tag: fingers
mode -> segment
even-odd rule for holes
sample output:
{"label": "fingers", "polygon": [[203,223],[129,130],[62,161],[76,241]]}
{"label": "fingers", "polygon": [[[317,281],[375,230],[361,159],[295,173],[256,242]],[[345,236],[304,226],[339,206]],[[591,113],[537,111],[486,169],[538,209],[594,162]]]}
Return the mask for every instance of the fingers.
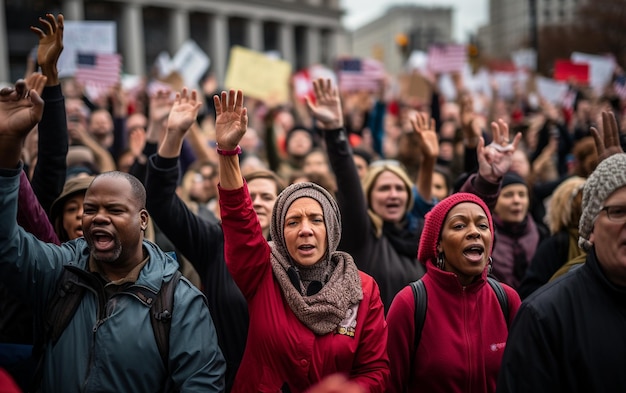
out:
{"label": "fingers", "polygon": [[242,111],[240,119],[241,125],[241,129],[246,130],[247,130],[248,121],[247,108],[244,107]]}
{"label": "fingers", "polygon": [[64,28],[64,18],[63,14],[58,14],[57,19],[57,28],[61,30],[65,29]]}
{"label": "fingers", "polygon": [[27,97],[29,97],[31,102],[32,103],[37,107],[43,106],[44,102],[36,90],[32,89],[27,93]]}
{"label": "fingers", "polygon": [[44,28],[44,29],[48,34],[52,34],[55,32],[56,28],[56,24],[54,18],[55,17],[50,14],[46,14],[46,18],[50,19],[48,20],[44,19],[43,17],[39,17],[38,19],[40,23]]}
{"label": "fingers", "polygon": [[305,102],[307,109],[310,114],[313,114],[314,112],[315,107],[314,106],[310,99],[310,97],[306,96],[305,97]]}
{"label": "fingers", "polygon": [[604,141],[603,136],[596,127],[591,127],[590,130],[591,134],[593,137],[598,155],[601,156],[603,153],[605,149]]}
{"label": "fingers", "polygon": [[603,111],[602,114],[603,131],[604,137],[604,147],[613,146],[619,146],[619,133],[616,120],[614,114],[608,111]]}
{"label": "fingers", "polygon": [[[241,109],[243,106],[243,94],[242,90],[237,90],[236,95],[235,101],[235,105],[234,109],[237,110],[241,110]],[[232,90],[231,93],[232,95]]]}
{"label": "fingers", "polygon": [[28,93],[27,85],[25,81],[26,80],[20,79],[15,84],[15,90],[17,94],[17,99],[20,99],[26,97]]}
{"label": "fingers", "polygon": [[521,141],[522,137],[522,133],[521,132],[517,132],[515,136],[512,144],[514,149],[517,150],[518,146]]}
{"label": "fingers", "polygon": [[221,93],[220,102],[221,109],[221,113],[223,113],[227,112],[228,108],[227,103],[227,95],[228,95],[226,91],[222,91]]}
{"label": "fingers", "polygon": [[321,79],[318,79],[313,81],[313,89],[315,96],[319,99],[322,95]]}
{"label": "fingers", "polygon": [[318,78],[312,82],[313,86],[313,90],[315,95],[317,99],[321,100],[327,98],[331,98],[336,96],[336,88],[332,85],[332,81],[329,79]]}
{"label": "fingers", "polygon": [[213,96],[214,105],[216,113],[216,116],[218,116],[222,113],[221,102],[220,98],[217,94]]}

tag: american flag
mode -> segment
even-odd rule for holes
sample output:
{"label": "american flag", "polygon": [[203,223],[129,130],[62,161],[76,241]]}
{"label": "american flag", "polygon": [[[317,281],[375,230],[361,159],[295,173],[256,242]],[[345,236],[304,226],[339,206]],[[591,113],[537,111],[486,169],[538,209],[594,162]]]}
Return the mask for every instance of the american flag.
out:
{"label": "american flag", "polygon": [[80,83],[92,89],[104,91],[120,82],[120,77],[122,62],[121,55],[116,53],[110,54],[78,53],[76,66],[75,79]]}
{"label": "american flag", "polygon": [[381,85],[381,81],[385,79],[386,73],[383,65],[379,61],[368,58],[361,59],[357,58],[352,58],[348,59],[342,59],[337,62],[337,74],[339,82],[339,89],[342,91],[357,91],[361,90],[372,91],[377,91]]}
{"label": "american flag", "polygon": [[613,84],[613,89],[614,87],[615,93],[621,98],[619,99],[625,100],[626,98],[626,76],[622,75],[618,77],[617,77]]}
{"label": "american flag", "polygon": [[466,47],[461,44],[449,44],[445,45],[433,45],[428,48],[428,66],[430,70],[435,73],[441,73],[458,72],[462,71],[467,61]]}

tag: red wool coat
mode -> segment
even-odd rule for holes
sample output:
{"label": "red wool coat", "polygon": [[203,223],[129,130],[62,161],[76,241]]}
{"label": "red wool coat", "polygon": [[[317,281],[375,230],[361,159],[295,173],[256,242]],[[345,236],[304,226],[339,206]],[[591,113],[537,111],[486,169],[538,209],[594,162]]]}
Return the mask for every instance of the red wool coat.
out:
{"label": "red wool coat", "polygon": [[386,349],[387,331],[382,302],[377,284],[369,275],[360,272],[364,297],[358,307],[354,337],[337,331],[321,336],[316,335],[296,317],[283,297],[282,291],[274,276],[270,260],[270,248],[263,235],[245,184],[243,188],[236,190],[219,190],[221,214],[225,243],[225,255],[228,267],[235,281],[248,301],[250,324],[246,348],[233,388],[232,392],[277,392],[286,384],[293,393],[302,392],[328,375],[335,373],[343,373],[370,392],[385,392],[389,376],[389,363]]}

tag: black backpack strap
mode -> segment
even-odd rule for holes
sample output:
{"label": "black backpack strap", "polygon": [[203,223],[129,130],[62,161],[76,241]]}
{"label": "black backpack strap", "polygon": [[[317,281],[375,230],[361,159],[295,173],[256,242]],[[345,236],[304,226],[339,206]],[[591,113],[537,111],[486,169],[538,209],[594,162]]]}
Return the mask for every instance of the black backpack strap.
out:
{"label": "black backpack strap", "polygon": [[509,328],[509,309],[508,298],[504,289],[498,280],[488,276],[487,281],[494,291],[500,304],[507,326]]}
{"label": "black backpack strap", "polygon": [[425,322],[427,307],[427,294],[425,286],[423,281],[420,279],[413,282],[410,285],[413,291],[414,297],[415,310],[414,317],[415,334],[414,339],[414,354],[416,353],[419,345],[423,328]]}
{"label": "black backpack strap", "polygon": [[32,390],[37,392],[43,378],[43,361],[46,349],[48,345],[54,345],[58,340],[66,328],[76,312],[82,300],[87,289],[83,286],[79,284],[79,277],[66,266],[64,266],[63,271],[58,281],[54,294],[47,304],[42,322],[42,331],[40,336],[36,338],[33,348],[32,356],[36,361],[36,367],[33,378]]}
{"label": "black backpack strap", "polygon": [[171,326],[171,322],[173,311],[175,289],[182,275],[177,269],[170,281],[164,281],[154,303],[151,308],[150,313],[150,318],[156,342],[165,368],[169,371],[169,337]]}

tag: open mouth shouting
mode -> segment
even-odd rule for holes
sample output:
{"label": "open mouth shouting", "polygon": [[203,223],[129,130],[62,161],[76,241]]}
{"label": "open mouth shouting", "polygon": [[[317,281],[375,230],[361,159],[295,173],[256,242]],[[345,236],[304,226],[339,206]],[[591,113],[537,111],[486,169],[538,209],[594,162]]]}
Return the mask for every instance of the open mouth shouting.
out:
{"label": "open mouth shouting", "polygon": [[474,263],[482,263],[485,251],[484,246],[480,244],[473,244],[463,249],[463,255],[470,261]]}

